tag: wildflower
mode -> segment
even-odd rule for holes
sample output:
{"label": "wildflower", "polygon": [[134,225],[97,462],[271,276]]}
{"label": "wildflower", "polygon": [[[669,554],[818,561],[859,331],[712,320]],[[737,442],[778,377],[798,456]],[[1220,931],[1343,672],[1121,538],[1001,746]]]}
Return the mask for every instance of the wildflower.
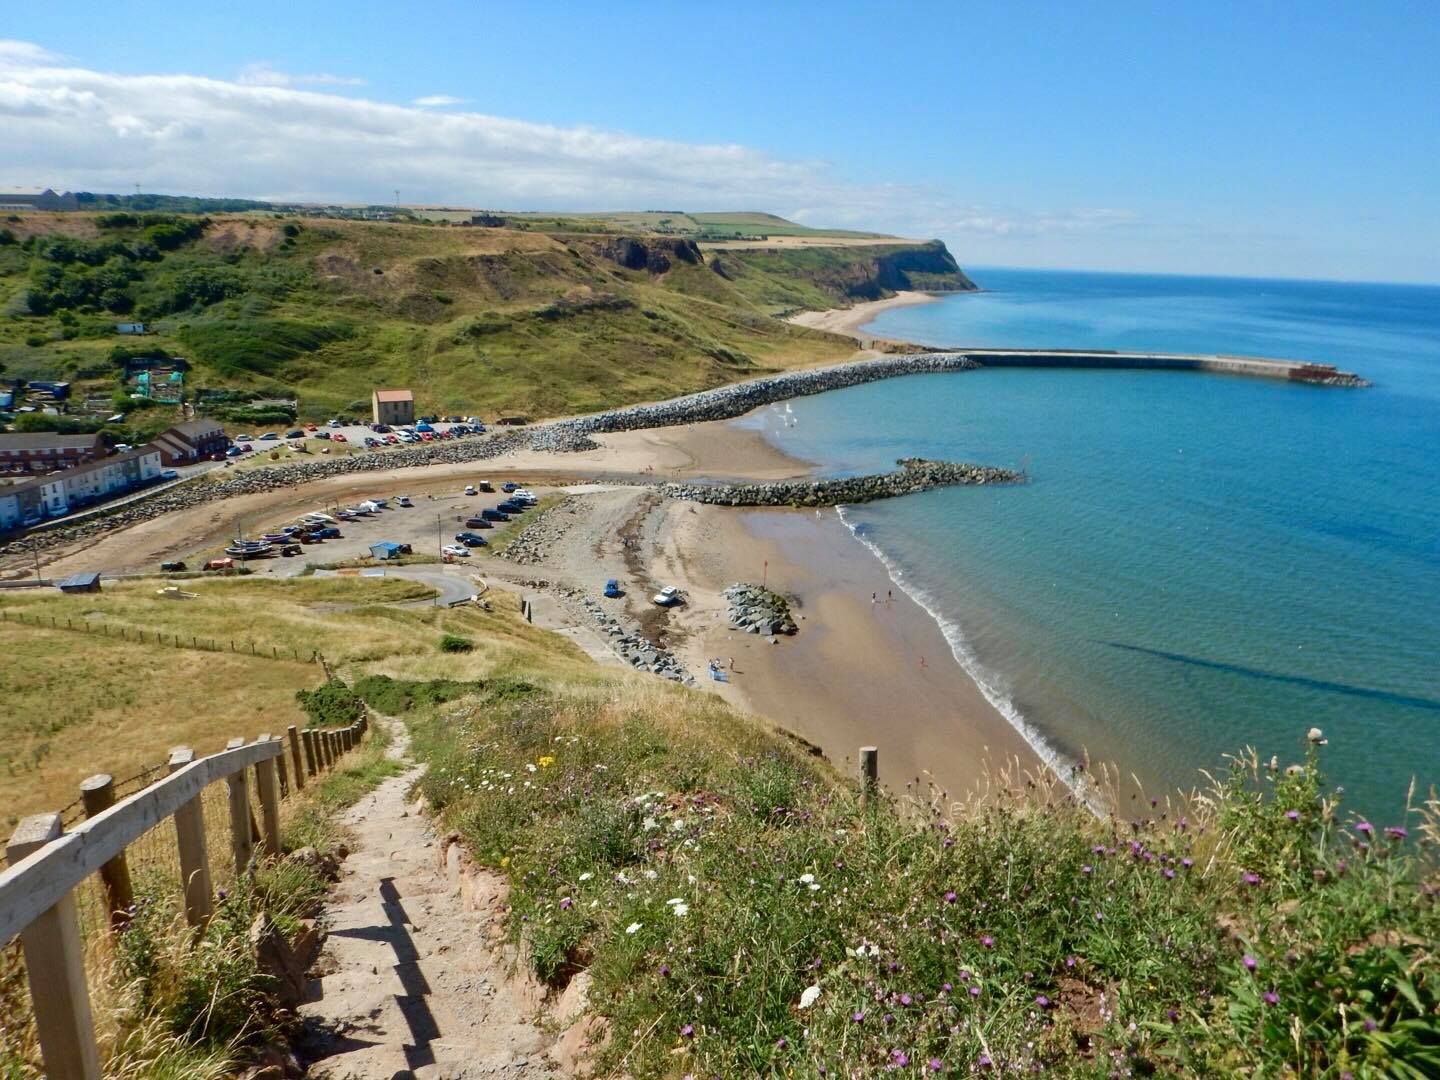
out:
{"label": "wildflower", "polygon": [[988,935],[981,935],[980,942],[985,949],[990,949],[994,947],[994,941],[993,937],[987,934]]}
{"label": "wildflower", "polygon": [[808,1009],[813,1005],[820,995],[820,987],[817,985],[811,985],[802,992],[799,1002],[799,1008],[804,1009]]}
{"label": "wildflower", "polygon": [[901,993],[899,1000],[901,1005],[908,1007],[913,1003],[913,997],[908,993]]}
{"label": "wildflower", "polygon": [[544,755],[537,759],[538,766],[543,769],[552,766],[556,759],[551,755]]}
{"label": "wildflower", "polygon": [[1292,822],[1298,821],[1300,815],[1298,811],[1299,810],[1291,809],[1286,811],[1285,816],[1288,819]]}
{"label": "wildflower", "polygon": [[942,992],[949,994],[952,990],[952,983],[947,982],[942,985]]}
{"label": "wildflower", "polygon": [[511,858],[507,855],[500,859],[500,866],[504,868],[509,866],[511,862]]}
{"label": "wildflower", "polygon": [[953,891],[947,891],[944,895],[944,901],[948,904],[952,904],[956,902],[957,896],[956,892],[952,890]]}
{"label": "wildflower", "polygon": [[892,1052],[892,1059],[895,1066],[902,1068],[908,1066],[910,1059],[906,1053],[897,1049]]}
{"label": "wildflower", "polygon": [[1190,857],[1181,858],[1181,864],[1183,868],[1190,869],[1193,865],[1193,861]]}
{"label": "wildflower", "polygon": [[1042,1009],[1048,1009],[1051,1005],[1051,1001],[1046,995],[1042,994],[1037,996],[1034,1000],[1036,1006]]}
{"label": "wildflower", "polygon": [[1252,872],[1246,872],[1243,876],[1243,880],[1246,885],[1255,886],[1259,885],[1261,881],[1260,876]]}
{"label": "wildflower", "polygon": [[625,931],[627,935],[632,935],[642,928],[642,924],[638,922],[634,922],[627,927]]}
{"label": "wildflower", "polygon": [[663,977],[669,977],[671,973],[671,968],[667,965],[662,965],[659,970],[659,974]]}
{"label": "wildflower", "polygon": [[777,1049],[783,1050],[788,1047],[788,1041],[782,1036],[776,1040],[775,1045]]}
{"label": "wildflower", "polygon": [[1175,878],[1175,872],[1173,869],[1166,867],[1163,872],[1163,876],[1168,880]]}
{"label": "wildflower", "polygon": [[1166,1013],[1168,1020],[1172,1023],[1178,1022],[1179,1018],[1179,1012],[1174,1007],[1167,1009]]}
{"label": "wildflower", "polygon": [[981,993],[981,987],[977,985],[973,985],[968,988],[969,995],[973,998],[978,998]]}
{"label": "wildflower", "polygon": [[1408,832],[1404,827],[1394,826],[1384,828],[1384,832],[1387,837],[1393,840],[1401,840],[1408,837]]}
{"label": "wildflower", "polygon": [[797,879],[797,883],[804,884],[810,884],[815,882],[815,875],[812,873],[804,873]]}
{"label": "wildflower", "polygon": [[568,910],[573,906],[573,901],[571,897],[567,896],[560,900],[559,905],[562,910]]}
{"label": "wildflower", "polygon": [[977,1066],[981,1069],[987,1069],[991,1068],[993,1063],[992,1060],[988,1054],[982,1053],[977,1060]]}
{"label": "wildflower", "polygon": [[943,842],[942,846],[947,849],[953,847],[954,843],[954,837],[946,836]]}
{"label": "wildflower", "polygon": [[682,902],[671,906],[672,913],[677,917],[683,917],[687,915],[689,910],[688,904]]}
{"label": "wildflower", "polygon": [[1093,869],[1091,865],[1085,863],[1081,869],[1083,874],[1088,875],[1093,874]]}
{"label": "wildflower", "polygon": [[680,1030],[680,1035],[684,1038],[693,1038],[695,1029],[692,1024],[686,1023]]}
{"label": "wildflower", "polygon": [[937,1058],[931,1058],[928,1063],[928,1067],[931,1072],[941,1072],[943,1069],[943,1062]]}
{"label": "wildflower", "polygon": [[1307,740],[1313,744],[1318,745],[1325,745],[1329,742],[1323,735],[1322,730],[1317,727],[1311,727],[1307,733]]}
{"label": "wildflower", "polygon": [[1273,1006],[1279,1004],[1279,996],[1275,991],[1271,990],[1272,991],[1266,991],[1262,996],[1266,1004]]}
{"label": "wildflower", "polygon": [[585,872],[579,875],[578,881],[585,882],[591,880],[594,876],[592,872]]}
{"label": "wildflower", "polygon": [[863,1023],[866,1015],[864,1011],[857,1011],[853,1013],[851,1018],[854,1023],[858,1024]]}
{"label": "wildflower", "polygon": [[1078,962],[1076,957],[1072,956],[1068,956],[1065,961],[1065,965],[1067,969],[1073,969]]}
{"label": "wildflower", "polygon": [[1362,1024],[1367,1032],[1374,1032],[1378,1026],[1375,1020],[1367,1017]]}
{"label": "wildflower", "polygon": [[1252,972],[1256,970],[1258,966],[1258,960],[1252,955],[1247,953],[1242,958],[1242,963],[1247,970]]}
{"label": "wildflower", "polygon": [[532,763],[527,763],[525,767],[528,772],[533,773],[537,771],[537,766]]}
{"label": "wildflower", "polygon": [[1362,820],[1356,823],[1354,827],[1355,832],[1368,836],[1373,835],[1373,826],[1367,821]]}

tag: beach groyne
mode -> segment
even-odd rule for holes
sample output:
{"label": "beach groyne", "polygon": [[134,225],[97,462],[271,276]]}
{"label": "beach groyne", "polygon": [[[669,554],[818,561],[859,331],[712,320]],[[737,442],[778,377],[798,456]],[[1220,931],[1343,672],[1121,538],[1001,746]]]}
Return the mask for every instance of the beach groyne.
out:
{"label": "beach groyne", "polygon": [[659,492],[671,499],[734,507],[821,507],[855,504],[902,496],[948,486],[1011,484],[1023,483],[1027,477],[1022,473],[1003,468],[971,464],[933,461],[918,458],[899,460],[900,469],[888,473],[824,480],[802,480],[731,484],[660,484]]}

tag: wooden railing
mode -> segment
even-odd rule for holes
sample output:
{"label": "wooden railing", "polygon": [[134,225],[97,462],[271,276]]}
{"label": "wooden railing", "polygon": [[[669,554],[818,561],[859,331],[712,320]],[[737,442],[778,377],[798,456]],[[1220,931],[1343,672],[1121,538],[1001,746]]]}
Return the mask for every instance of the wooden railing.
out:
{"label": "wooden railing", "polygon": [[98,1080],[101,1071],[87,984],[82,930],[74,891],[96,873],[102,882],[109,927],[123,928],[134,903],[126,848],[173,817],[185,918],[191,926],[202,930],[213,913],[212,860],[201,797],[209,786],[222,780],[227,784],[229,861],[237,878],[251,872],[258,859],[280,855],[280,800],[332,766],[345,752],[359,745],[369,726],[364,716],[350,727],[324,730],[288,728],[285,738],[264,734],[250,744],[235,738],[221,752],[197,759],[190,748],[176,748],[168,758],[168,776],[117,802],[111,777],[101,774],[80,785],[86,819],[67,833],[59,813],[36,814],[20,821],[5,850],[9,867],[0,873],[0,947],[19,937],[45,1073],[52,1080]]}

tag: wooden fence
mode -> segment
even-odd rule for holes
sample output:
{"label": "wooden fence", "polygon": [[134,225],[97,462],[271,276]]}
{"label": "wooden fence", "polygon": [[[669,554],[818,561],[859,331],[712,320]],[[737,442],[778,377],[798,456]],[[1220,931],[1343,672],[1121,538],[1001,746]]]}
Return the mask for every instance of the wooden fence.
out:
{"label": "wooden fence", "polygon": [[[280,855],[281,800],[330,768],[348,751],[359,745],[370,726],[366,716],[342,729],[288,729],[284,737],[263,734],[252,743],[233,738],[222,752],[198,759],[187,746],[173,750],[166,765],[168,775],[117,801],[111,776],[94,775],[80,785],[84,821],[66,832],[61,813],[36,814],[20,821],[5,850],[9,867],[0,873],[0,948],[19,938],[45,1073],[52,1080],[99,1080],[101,1070],[86,976],[82,889],[97,882],[103,901],[105,935],[124,926],[135,901],[129,852],[140,841],[161,839],[160,827],[173,820],[174,829],[168,862],[178,862],[178,873],[169,878],[182,898],[187,923],[202,930],[212,915],[217,882],[250,873],[258,859]],[[224,813],[206,814],[207,805],[220,809],[219,801],[205,796],[224,780]],[[228,857],[211,854],[215,847],[228,851]]]}
{"label": "wooden fence", "polygon": [[215,653],[226,652],[274,660],[287,659],[299,662],[317,662],[319,654],[313,650],[306,656],[296,647],[262,646],[251,640],[217,639],[148,630],[142,627],[111,626],[105,623],[67,617],[44,616],[0,609],[0,622],[10,622],[37,627],[118,638],[123,641],[184,649],[191,649]]}

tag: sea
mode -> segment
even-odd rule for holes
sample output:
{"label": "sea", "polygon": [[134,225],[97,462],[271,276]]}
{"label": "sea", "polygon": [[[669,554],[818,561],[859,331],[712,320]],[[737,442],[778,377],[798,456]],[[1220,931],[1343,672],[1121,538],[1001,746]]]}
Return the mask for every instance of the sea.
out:
{"label": "sea", "polygon": [[911,376],[794,400],[748,418],[780,447],[837,475],[882,470],[911,455],[1023,468],[1030,481],[1021,487],[948,489],[840,510],[843,521],[942,626],[957,661],[1044,758],[1060,766],[1082,757],[1113,764],[1156,794],[1197,788],[1247,746],[1286,765],[1304,754],[1308,728],[1324,731],[1323,767],[1350,810],[1396,823],[1413,780],[1418,801],[1440,780],[1440,287],[981,268],[970,272],[983,291],[885,311],[866,328],[875,334],[941,346],[1102,348],[1238,354],[1332,363],[1373,381],[1369,389],[1340,389],[1198,372],[995,370]]}

